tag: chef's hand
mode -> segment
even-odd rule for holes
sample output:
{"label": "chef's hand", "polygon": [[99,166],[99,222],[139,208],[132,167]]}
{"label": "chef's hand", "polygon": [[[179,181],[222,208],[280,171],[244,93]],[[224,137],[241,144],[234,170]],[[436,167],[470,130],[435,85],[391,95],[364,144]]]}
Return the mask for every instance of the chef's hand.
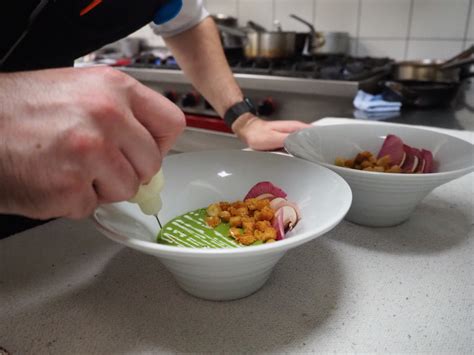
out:
{"label": "chef's hand", "polygon": [[33,218],[44,219],[58,217],[82,218],[90,214],[98,204],[126,200],[135,195],[140,184],[147,182],[159,170],[163,156],[167,153],[184,127],[184,114],[167,99],[122,73],[107,67],[82,69],[59,69],[9,74],[0,74],[0,213],[18,214]]}
{"label": "chef's hand", "polygon": [[284,145],[284,141],[290,133],[306,128],[310,127],[310,125],[299,121],[264,121],[249,113],[238,118],[232,125],[232,129],[240,139],[246,143],[251,148],[255,150],[272,150],[282,148]]}

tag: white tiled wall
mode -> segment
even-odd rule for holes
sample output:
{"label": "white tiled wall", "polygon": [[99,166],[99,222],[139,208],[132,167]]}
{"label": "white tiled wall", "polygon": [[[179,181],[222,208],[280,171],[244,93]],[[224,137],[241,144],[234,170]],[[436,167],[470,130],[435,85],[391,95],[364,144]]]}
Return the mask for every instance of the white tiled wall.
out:
{"label": "white tiled wall", "polygon": [[364,0],[361,4],[361,13],[360,18],[364,20],[360,22],[359,36],[363,38],[377,37],[396,38],[405,38],[408,34],[408,27],[410,20],[410,12],[411,0]]}
{"label": "white tiled wall", "polygon": [[[358,20],[359,16],[359,0],[320,0],[314,1],[315,7],[314,23],[317,29],[321,31],[339,31],[348,32],[353,39],[357,38],[358,28],[359,24]],[[313,2],[312,0],[305,0],[308,2]]]}
{"label": "white tiled wall", "polygon": [[293,19],[288,16],[290,14],[294,14],[298,16],[307,20],[312,23],[314,22],[314,2],[306,0],[281,0],[275,3],[274,12],[275,10],[274,18],[278,20],[281,24],[284,29],[293,31],[307,31],[309,30],[307,26]]}
{"label": "white tiled wall", "polygon": [[[306,31],[306,27],[287,16],[293,12],[313,23],[318,31],[347,31],[351,37],[351,54],[356,55],[388,56],[397,59],[440,58],[448,58],[474,43],[474,0],[204,0],[207,8],[212,13],[223,13],[232,15],[238,18],[241,24],[245,24],[247,20],[253,20],[271,29],[274,20],[279,20],[285,30]],[[149,38],[154,37],[148,29],[143,29],[139,33]]]}
{"label": "white tiled wall", "polygon": [[411,29],[411,36],[417,38],[426,38],[431,39],[435,38],[459,40],[463,38],[465,34],[467,25],[469,9],[471,5],[469,0],[415,0],[413,6],[413,19]]}
{"label": "white tiled wall", "polygon": [[468,41],[474,42],[474,1],[472,0],[471,0],[470,13],[468,28],[467,34],[466,34]]}

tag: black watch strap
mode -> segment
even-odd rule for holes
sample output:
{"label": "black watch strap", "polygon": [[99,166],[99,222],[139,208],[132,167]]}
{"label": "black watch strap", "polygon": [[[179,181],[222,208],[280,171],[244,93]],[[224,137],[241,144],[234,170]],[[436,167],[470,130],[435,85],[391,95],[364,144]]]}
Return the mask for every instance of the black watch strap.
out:
{"label": "black watch strap", "polygon": [[228,109],[223,117],[224,121],[228,127],[231,127],[234,122],[242,115],[246,113],[251,113],[257,116],[257,110],[249,98],[245,97],[243,101],[235,104]]}

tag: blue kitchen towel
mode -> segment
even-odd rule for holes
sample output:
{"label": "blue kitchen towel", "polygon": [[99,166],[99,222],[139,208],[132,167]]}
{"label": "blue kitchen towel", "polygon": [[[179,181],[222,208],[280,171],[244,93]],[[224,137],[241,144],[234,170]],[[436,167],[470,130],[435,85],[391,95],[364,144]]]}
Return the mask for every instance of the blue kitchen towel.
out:
{"label": "blue kitchen towel", "polygon": [[356,109],[353,113],[354,118],[362,120],[369,120],[380,121],[389,119],[397,117],[400,117],[400,111],[394,111],[372,112],[364,111]]}
{"label": "blue kitchen towel", "polygon": [[383,100],[382,95],[372,95],[365,92],[361,90],[359,90],[353,102],[354,105],[357,109],[368,112],[387,112],[400,111],[401,106],[401,102],[392,102]]}

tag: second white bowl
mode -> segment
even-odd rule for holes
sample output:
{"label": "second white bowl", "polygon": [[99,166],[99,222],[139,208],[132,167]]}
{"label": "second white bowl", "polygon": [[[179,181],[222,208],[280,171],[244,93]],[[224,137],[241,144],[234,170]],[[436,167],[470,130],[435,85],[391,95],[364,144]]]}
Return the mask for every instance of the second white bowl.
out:
{"label": "second white bowl", "polygon": [[[353,203],[345,219],[362,225],[383,227],[396,225],[407,220],[419,202],[433,189],[449,181],[474,171],[474,149],[473,145],[465,141],[449,135],[411,126],[386,123],[364,122],[353,123],[336,123],[331,125],[315,126],[295,133],[289,136],[285,143],[286,150],[293,155],[319,164],[336,172],[348,182],[353,194]],[[362,171],[337,166],[334,164],[336,157],[352,158],[359,152],[367,150],[375,154],[379,151],[385,138],[389,134],[394,134],[398,136],[407,144],[414,147],[427,149],[431,151],[437,164],[437,172],[428,174],[394,174]]]}

